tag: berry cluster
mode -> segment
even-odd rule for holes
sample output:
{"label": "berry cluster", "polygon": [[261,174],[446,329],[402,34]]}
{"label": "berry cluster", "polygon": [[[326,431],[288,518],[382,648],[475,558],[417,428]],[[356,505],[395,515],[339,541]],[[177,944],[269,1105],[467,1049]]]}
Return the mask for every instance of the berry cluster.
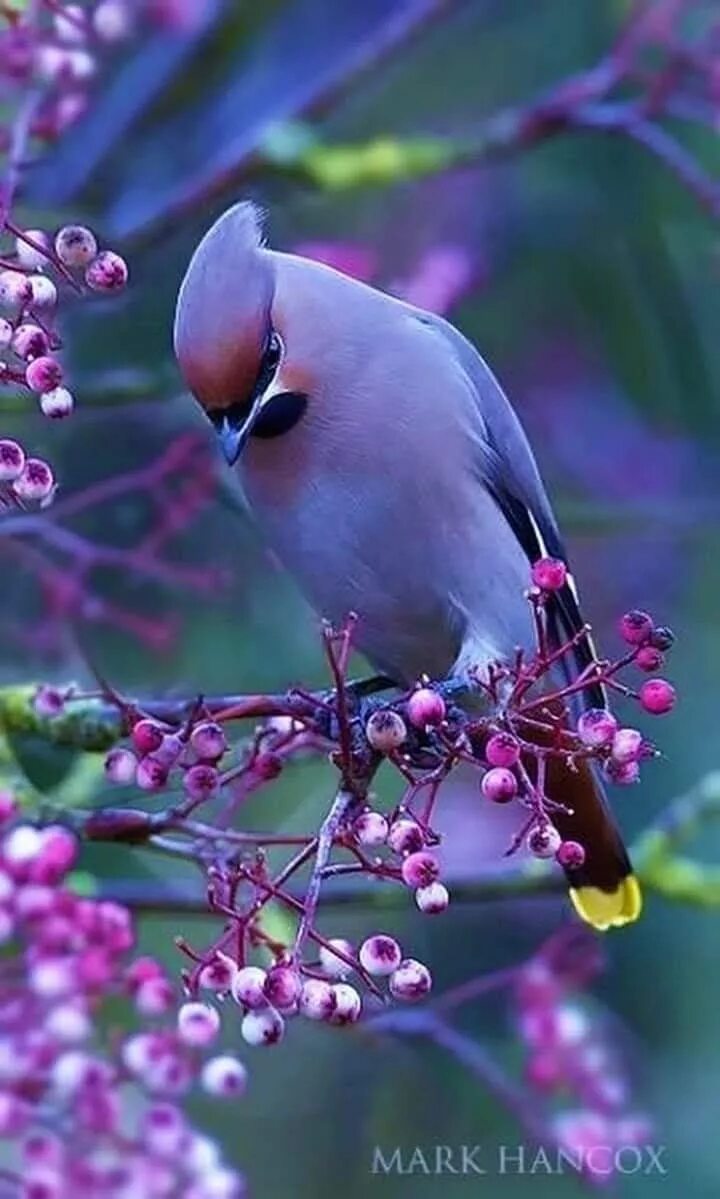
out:
{"label": "berry cluster", "polygon": [[[208,990],[221,997],[231,997],[241,1009],[240,1035],[248,1045],[275,1045],[283,1038],[287,1020],[296,1016],[337,1026],[355,1024],[361,1016],[363,1004],[359,988],[348,981],[356,969],[372,982],[373,992],[378,999],[382,994],[374,980],[386,979],[390,996],[401,1001],[416,1002],[429,994],[432,984],[431,975],[426,966],[414,959],[404,958],[397,940],[383,934],[377,934],[366,939],[356,952],[352,944],[343,938],[333,938],[321,944],[317,962],[296,964],[277,946],[275,960],[266,968],[256,965],[239,965],[226,953],[217,948],[199,959],[187,982],[192,991]],[[189,1002],[184,1009],[201,1022],[208,1035],[220,1025],[216,1010],[199,1002]],[[206,1034],[198,1028],[198,1037]]]}
{"label": "berry cluster", "polygon": [[62,343],[54,327],[54,313],[58,297],[58,288],[48,272],[53,270],[77,287],[81,286],[76,276],[81,272],[88,287],[97,292],[111,293],[122,289],[127,281],[127,266],[119,255],[110,250],[99,251],[95,235],[85,226],[68,225],[59,230],[53,241],[41,230],[16,231],[14,257],[7,254],[2,258],[0,276],[0,350],[6,355],[0,366],[0,381],[24,386],[37,395],[41,412],[52,420],[70,415],[74,405],[74,396],[63,384],[63,370],[57,355]]}
{"label": "berry cluster", "polygon": [[29,505],[44,507],[51,503],[55,492],[55,482],[53,473],[48,463],[39,458],[27,457],[23,448],[18,442],[10,439],[0,439],[0,511],[15,508],[23,508]]}
{"label": "berry cluster", "polygon": [[219,764],[229,748],[225,734],[220,724],[208,720],[190,721],[179,731],[150,718],[141,716],[133,721],[131,735],[132,748],[117,748],[108,754],[105,765],[108,781],[125,785],[134,783],[143,791],[153,792],[165,789],[171,781],[171,775],[176,772],[190,804],[201,803],[214,797],[217,793],[221,779]]}
{"label": "berry cluster", "polygon": [[[163,1195],[171,1199],[238,1199],[244,1192],[241,1177],[224,1166],[214,1143],[192,1129],[178,1104],[196,1081],[209,1095],[236,1097],[245,1089],[245,1067],[227,1054],[206,1055],[220,1023],[191,1003],[181,1006],[176,1016],[174,990],[159,964],[150,958],[129,959],[135,938],[130,912],[116,903],[81,897],[67,883],[78,852],[74,836],[62,826],[36,827],[18,822],[14,795],[0,792],[0,815],[5,829],[0,840],[0,941],[15,951],[0,972],[0,1137],[13,1147],[3,1178],[7,1195],[61,1199],[72,1193],[84,1199]],[[143,1031],[108,1040],[101,1030],[107,1001],[128,1003],[145,1025]]]}
{"label": "berry cluster", "polygon": [[[599,970],[600,958],[580,945],[560,947],[561,933],[519,970],[514,987],[514,1023],[525,1052],[525,1076],[528,1086],[546,1103],[552,1104],[551,1127],[555,1140],[591,1181],[607,1180],[612,1173],[613,1152],[648,1143],[652,1129],[645,1115],[629,1111],[630,1090],[621,1059],[601,1021],[573,994]],[[555,1107],[559,1097],[563,1107]]]}
{"label": "berry cluster", "polygon": [[[67,3],[62,0],[41,0],[35,5],[0,5],[8,26],[0,35],[0,71],[17,89],[33,85],[38,89],[40,99],[33,113],[29,131],[32,137],[46,143],[54,142],[79,120],[88,108],[92,86],[107,53],[133,35],[137,14],[145,8],[153,16],[153,2],[137,5],[126,0],[92,0],[90,4]],[[11,130],[0,125],[0,135],[4,144],[11,140]]]}
{"label": "berry cluster", "polygon": [[[636,692],[618,678],[629,667],[660,669],[673,635],[639,611],[625,614],[619,628],[628,649],[615,660],[594,660],[581,672],[561,669],[577,645],[577,636],[560,645],[548,635],[552,595],[568,581],[564,563],[545,560],[535,565],[529,599],[538,637],[535,651],[476,670],[470,680],[432,683],[427,679],[390,701],[354,699],[344,680],[352,628],[324,631],[335,688],[328,696],[296,691],[283,698],[245,697],[213,706],[199,701],[180,719],[163,721],[112,694],[129,732],[129,745],[114,746],[105,760],[108,781],[157,794],[168,791],[176,795],[164,813],[114,808],[93,813],[86,826],[87,835],[116,840],[161,840],[163,848],[201,862],[208,874],[210,906],[225,921],[222,935],[204,951],[180,944],[193,963],[184,980],[193,1001],[205,985],[230,994],[243,1007],[242,1037],[250,1043],[272,1044],[281,1039],[288,1014],[345,1025],[358,1019],[365,996],[373,1005],[388,998],[415,1000],[429,993],[433,981],[424,963],[403,956],[394,939],[380,929],[357,949],[342,938],[326,939],[317,924],[321,891],[336,878],[357,875],[409,889],[420,912],[436,916],[451,902],[437,852],[441,838],[433,826],[434,808],[444,780],[462,762],[479,772],[479,796],[491,804],[517,803],[523,817],[507,853],[522,847],[535,857],[575,869],[584,863],[586,846],[561,837],[554,822],[558,812],[567,812],[562,795],[551,795],[549,763],[555,760],[575,771],[584,763],[603,771],[610,781],[626,783],[637,778],[639,763],[657,752],[636,728],[622,727],[607,707],[584,710],[576,699],[599,686],[635,699],[651,715],[669,711],[675,698],[671,685],[660,678],[646,680]],[[250,792],[275,779],[287,760],[309,750],[329,751],[341,774],[340,790],[319,832],[298,836],[237,832],[228,818]],[[406,787],[398,805],[382,812],[369,783],[383,762],[401,774]],[[265,923],[269,903],[281,904],[299,925],[285,942]],[[231,720],[266,716],[251,738],[233,746],[227,734]],[[291,855],[279,872],[270,869],[269,847]],[[297,889],[296,880],[308,865],[311,877]],[[45,708],[72,701],[60,693]],[[195,818],[198,807],[207,806],[204,825]],[[470,690],[472,703],[463,706],[462,695]],[[386,995],[377,980],[388,979]]]}
{"label": "berry cluster", "polygon": [[[496,663],[475,672],[473,683],[487,701],[489,714],[481,719],[458,721],[456,712],[448,712],[442,685],[433,687],[425,680],[402,702],[374,711],[364,727],[369,745],[400,768],[413,783],[406,801],[409,805],[419,789],[438,782],[450,760],[469,762],[481,769],[480,792],[485,799],[500,805],[517,799],[530,813],[520,835],[514,838],[508,852],[513,853],[522,845],[537,859],[555,858],[563,867],[579,868],[585,860],[585,847],[575,840],[563,840],[553,824],[553,812],[565,810],[557,797],[546,794],[544,781],[549,758],[565,761],[572,770],[584,761],[596,763],[609,782],[624,786],[639,780],[641,762],[657,757],[655,746],[635,727],[622,727],[608,707],[583,709],[583,695],[598,685],[636,700],[645,714],[664,715],[673,709],[677,693],[665,678],[648,679],[635,691],[617,678],[629,666],[648,674],[661,669],[675,637],[667,627],[657,626],[648,613],[636,609],[622,616],[619,632],[629,649],[613,661],[595,661],[570,683],[561,681],[560,667],[572,655],[576,637],[559,646],[550,643],[546,615],[554,594],[568,584],[567,566],[560,560],[545,558],[534,564],[529,599],[536,622],[538,648],[532,660],[520,654],[514,663]],[[417,895],[421,910],[440,910],[447,902],[434,878],[428,878],[428,909]],[[416,777],[410,771],[418,749],[418,730],[424,758],[435,755],[436,767]],[[412,869],[403,869],[403,879],[407,882]]]}

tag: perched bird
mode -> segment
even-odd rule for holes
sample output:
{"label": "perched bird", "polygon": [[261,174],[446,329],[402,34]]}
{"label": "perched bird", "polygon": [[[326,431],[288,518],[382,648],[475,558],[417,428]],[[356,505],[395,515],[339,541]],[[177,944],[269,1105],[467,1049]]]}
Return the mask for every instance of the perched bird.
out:
{"label": "perched bird", "polygon": [[[313,261],[265,247],[257,209],[242,202],[225,213],[205,235],[192,257],[179,293],[175,326],[175,350],[187,384],[214,426],[229,465],[237,463],[245,495],[270,546],[318,612],[335,623],[356,611],[358,646],[377,669],[399,684],[410,685],[423,673],[439,679],[512,655],[517,647],[534,645],[526,592],[530,563],[546,555],[566,559],[556,522],[526,437],[498,382],[472,345],[449,323]],[[556,759],[550,770],[549,791],[573,812],[556,819],[561,836],[581,841],[587,853],[583,866],[568,872],[573,903],[581,916],[599,929],[626,923],[640,915],[640,891],[598,780],[588,767],[575,772]],[[572,577],[553,602],[557,630],[572,635],[582,628]],[[580,667],[589,663],[593,649],[583,637],[576,648]]]}

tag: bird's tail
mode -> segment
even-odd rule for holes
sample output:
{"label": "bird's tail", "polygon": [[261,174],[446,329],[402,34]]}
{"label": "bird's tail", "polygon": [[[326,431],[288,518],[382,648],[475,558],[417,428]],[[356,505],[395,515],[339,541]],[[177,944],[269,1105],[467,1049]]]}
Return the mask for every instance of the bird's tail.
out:
{"label": "bird's tail", "polygon": [[633,922],[641,914],[642,900],[640,888],[599,779],[590,763],[581,761],[572,769],[563,758],[547,757],[546,794],[569,810],[565,812],[553,813],[553,821],[563,839],[580,842],[586,852],[583,866],[566,869],[570,897],[579,916],[596,929],[603,930]]}

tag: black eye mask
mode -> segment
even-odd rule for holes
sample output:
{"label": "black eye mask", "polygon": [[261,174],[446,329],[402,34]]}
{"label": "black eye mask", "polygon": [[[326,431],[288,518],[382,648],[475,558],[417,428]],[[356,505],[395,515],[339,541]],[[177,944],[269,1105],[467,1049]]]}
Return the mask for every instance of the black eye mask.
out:
{"label": "black eye mask", "polygon": [[304,413],[307,406],[307,397],[301,392],[282,392],[274,395],[265,402],[253,424],[251,434],[253,438],[269,439],[279,436],[287,432],[296,425]]}

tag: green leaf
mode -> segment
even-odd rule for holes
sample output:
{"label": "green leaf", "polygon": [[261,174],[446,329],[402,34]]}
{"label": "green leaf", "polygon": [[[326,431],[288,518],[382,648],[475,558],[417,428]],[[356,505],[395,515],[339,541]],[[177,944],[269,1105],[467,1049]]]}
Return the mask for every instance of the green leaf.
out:
{"label": "green leaf", "polygon": [[36,732],[6,732],[9,746],[18,765],[27,780],[39,791],[43,793],[51,792],[60,786],[70,773],[78,758],[78,751],[72,747],[51,743]]}

